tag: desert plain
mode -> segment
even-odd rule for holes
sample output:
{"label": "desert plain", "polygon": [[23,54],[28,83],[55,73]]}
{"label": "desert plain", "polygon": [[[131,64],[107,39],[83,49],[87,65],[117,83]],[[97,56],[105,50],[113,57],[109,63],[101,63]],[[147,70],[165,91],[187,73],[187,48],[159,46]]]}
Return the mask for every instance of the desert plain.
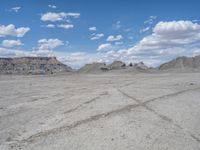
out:
{"label": "desert plain", "polygon": [[196,72],[181,72],[183,73],[169,72],[141,73],[124,72],[106,72],[108,73],[94,74],[68,73],[48,75],[0,75],[0,149],[3,150],[200,150],[200,73]]}

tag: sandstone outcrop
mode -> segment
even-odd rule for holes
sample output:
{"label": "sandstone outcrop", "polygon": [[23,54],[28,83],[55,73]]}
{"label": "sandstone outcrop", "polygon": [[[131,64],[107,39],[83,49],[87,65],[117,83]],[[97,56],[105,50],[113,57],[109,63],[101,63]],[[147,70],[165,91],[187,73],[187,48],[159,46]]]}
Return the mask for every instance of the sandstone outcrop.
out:
{"label": "sandstone outcrop", "polygon": [[55,58],[57,57],[22,57],[18,58],[0,58],[0,74],[50,74],[54,73],[61,72],[71,71],[72,69],[66,65],[60,62]]}

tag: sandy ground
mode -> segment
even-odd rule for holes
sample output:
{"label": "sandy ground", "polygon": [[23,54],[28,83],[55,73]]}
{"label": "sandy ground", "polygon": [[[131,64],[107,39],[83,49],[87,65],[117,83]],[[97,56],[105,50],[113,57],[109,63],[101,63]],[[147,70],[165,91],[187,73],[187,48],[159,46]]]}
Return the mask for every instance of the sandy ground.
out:
{"label": "sandy ground", "polygon": [[29,150],[200,150],[200,73],[165,73],[143,74],[134,74],[122,73],[120,74],[106,73],[99,75],[87,75],[73,74],[45,76],[0,76],[0,150],[16,149]]}

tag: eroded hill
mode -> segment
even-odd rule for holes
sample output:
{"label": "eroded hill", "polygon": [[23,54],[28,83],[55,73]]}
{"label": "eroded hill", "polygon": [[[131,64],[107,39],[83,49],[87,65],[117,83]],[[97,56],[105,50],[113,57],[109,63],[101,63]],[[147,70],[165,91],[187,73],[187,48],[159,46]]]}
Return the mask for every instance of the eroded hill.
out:
{"label": "eroded hill", "polygon": [[22,57],[20,58],[0,58],[0,74],[46,74],[51,73],[71,71],[71,68],[68,66],[60,62],[55,58],[57,57]]}

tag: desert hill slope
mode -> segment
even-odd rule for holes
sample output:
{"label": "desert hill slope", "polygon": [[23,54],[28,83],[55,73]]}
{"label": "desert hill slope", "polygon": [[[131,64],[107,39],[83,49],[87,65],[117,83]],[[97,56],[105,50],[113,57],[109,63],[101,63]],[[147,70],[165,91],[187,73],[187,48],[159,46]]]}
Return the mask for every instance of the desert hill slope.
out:
{"label": "desert hill slope", "polygon": [[97,73],[105,71],[103,69],[105,68],[107,71],[106,66],[104,63],[90,63],[92,64],[87,64],[78,70],[79,73]]}
{"label": "desert hill slope", "polygon": [[182,56],[184,57],[178,57],[175,59],[165,63],[161,65],[160,64],[159,70],[200,70],[200,55],[198,56],[192,57],[188,57]]}

